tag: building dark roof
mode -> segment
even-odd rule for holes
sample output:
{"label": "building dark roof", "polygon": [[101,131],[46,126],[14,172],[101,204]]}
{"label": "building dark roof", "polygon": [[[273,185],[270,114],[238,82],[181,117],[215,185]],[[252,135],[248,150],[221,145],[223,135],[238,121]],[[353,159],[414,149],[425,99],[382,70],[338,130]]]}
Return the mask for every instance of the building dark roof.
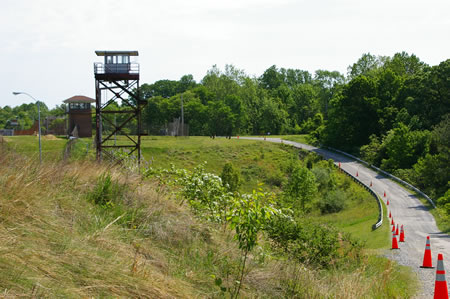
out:
{"label": "building dark roof", "polygon": [[138,51],[95,51],[96,55],[99,56],[116,55],[125,55],[134,56],[138,56]]}
{"label": "building dark roof", "polygon": [[79,95],[75,96],[74,96],[63,101],[65,103],[94,103],[95,101],[96,100],[85,96]]}

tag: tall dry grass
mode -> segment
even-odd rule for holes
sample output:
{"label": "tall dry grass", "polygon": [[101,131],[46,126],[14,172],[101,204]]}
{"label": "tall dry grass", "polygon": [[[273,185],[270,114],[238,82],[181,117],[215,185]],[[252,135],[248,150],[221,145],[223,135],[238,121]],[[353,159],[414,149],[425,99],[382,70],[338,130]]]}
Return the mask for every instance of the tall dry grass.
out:
{"label": "tall dry grass", "polygon": [[[214,225],[197,220],[185,205],[173,198],[169,188],[156,182],[145,181],[137,174],[87,161],[69,163],[59,162],[39,164],[35,161],[8,151],[2,151],[0,157],[0,297],[132,297],[155,298],[218,298],[227,297],[214,282],[214,277],[220,277],[223,281],[222,286],[233,289],[240,260],[240,254],[230,232]],[[248,264],[247,273],[241,294],[242,298],[349,298],[396,297],[408,297],[412,292],[403,283],[411,278],[392,263],[386,263],[385,259],[375,260],[367,259],[363,264],[339,270],[321,270],[309,268],[272,252],[269,243],[262,241],[262,245],[251,253]],[[90,200],[93,191],[104,173],[110,174],[113,183],[120,187],[119,197],[109,206],[100,206]],[[395,277],[399,282],[391,283]],[[380,286],[377,281],[386,282]]]}
{"label": "tall dry grass", "polygon": [[[100,174],[106,171],[105,167],[89,162],[69,164],[53,163],[39,164],[25,157],[4,152],[0,159],[0,282],[1,296],[85,297],[106,295],[157,298],[186,297],[195,297],[197,293],[193,287],[181,280],[169,275],[165,265],[165,256],[158,250],[152,250],[152,244],[134,230],[114,224],[104,211],[100,210],[86,199],[86,195]],[[179,207],[163,199],[150,188],[139,187],[136,177],[124,175],[115,169],[109,169],[114,177],[128,183],[134,182],[136,186],[134,192],[138,200],[148,202],[147,216],[154,214],[173,214],[170,218],[163,217],[165,222],[172,220],[180,222],[186,219]],[[168,230],[151,232],[163,240],[169,233],[171,241],[186,234],[185,225],[176,225],[171,234]],[[161,221],[161,226],[166,225]]]}

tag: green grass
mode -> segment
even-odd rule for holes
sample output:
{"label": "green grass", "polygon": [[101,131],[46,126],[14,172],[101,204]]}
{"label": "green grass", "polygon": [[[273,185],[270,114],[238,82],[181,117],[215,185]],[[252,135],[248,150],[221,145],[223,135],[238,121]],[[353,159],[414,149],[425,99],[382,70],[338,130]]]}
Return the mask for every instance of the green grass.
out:
{"label": "green grass", "polygon": [[296,150],[288,146],[270,143],[264,143],[259,141],[218,138],[214,139],[207,137],[190,137],[186,138],[164,137],[144,137],[142,141],[142,154],[144,159],[148,161],[150,166],[158,168],[168,168],[171,163],[177,168],[183,168],[191,170],[203,162],[207,162],[205,170],[220,176],[223,167],[228,160],[230,162],[241,171],[243,181],[242,190],[248,192],[257,187],[257,182],[264,182],[267,188],[278,188],[277,184],[280,177],[284,177],[283,173],[289,161],[295,156]]}
{"label": "green grass", "polygon": [[[191,169],[206,161],[206,171],[220,175],[223,167],[227,161],[231,162],[240,170],[243,183],[241,189],[245,192],[249,192],[257,187],[258,182],[264,182],[266,190],[279,190],[280,185],[287,178],[285,173],[291,161],[297,159],[298,151],[290,146],[252,140],[199,137],[176,138],[169,136],[143,136],[142,141],[142,156],[152,167],[167,168],[173,163],[177,168]],[[368,248],[383,248],[389,245],[389,235],[387,225],[375,231],[371,231],[372,224],[376,222],[378,217],[378,209],[375,201],[370,194],[356,184],[350,183],[351,192],[358,198],[350,201],[345,210],[339,213],[323,216],[315,215],[322,221],[330,223],[366,242]],[[16,136],[7,138],[9,147],[18,152],[34,158],[39,158],[36,154],[37,136]],[[62,158],[67,139],[47,140],[44,136],[42,140],[44,161],[54,161]],[[95,148],[89,147],[92,143],[92,138],[83,138],[75,142],[72,154],[72,160],[82,159],[86,158],[86,151],[89,159],[94,159]],[[280,137],[305,143],[305,135],[285,135]],[[123,136],[119,136],[117,143],[122,144],[128,141]],[[339,180],[347,179],[344,175],[340,175]]]}
{"label": "green grass", "polygon": [[301,134],[299,135],[284,135],[278,136],[281,138],[285,140],[288,140],[305,144],[310,144],[307,138],[308,135],[306,134]]}
{"label": "green grass", "polygon": [[[325,222],[333,225],[345,232],[349,233],[354,237],[364,242],[367,249],[382,249],[389,248],[390,244],[390,230],[386,213],[386,208],[383,204],[383,215],[384,217],[382,226],[375,230],[372,230],[372,225],[378,221],[378,205],[375,199],[362,187],[354,183],[347,183],[349,187],[348,193],[352,194],[352,197],[347,200],[345,209],[340,212],[326,215],[320,215],[316,214],[316,216],[321,222]],[[338,178],[338,183],[342,186],[344,179],[352,182],[344,173],[339,173]]]}
{"label": "green grass", "polygon": [[[239,252],[230,232],[196,219],[185,205],[170,198],[169,188],[144,181],[136,175],[82,160],[84,148],[83,142],[76,145],[80,160],[68,163],[54,163],[64,147],[64,139],[47,148],[43,166],[39,167],[33,154],[35,138],[10,138],[8,148],[31,156],[32,161],[9,154],[2,155],[0,174],[0,186],[4,186],[0,196],[0,284],[5,294],[13,296],[72,297],[223,297],[211,276],[221,277],[227,286],[233,285],[234,274],[239,264]],[[275,260],[260,247],[254,251],[248,267],[249,273],[242,292],[243,297],[279,298],[288,296],[293,282],[301,286],[296,296],[337,297],[353,294],[358,297],[409,297],[414,291],[414,279],[410,277],[407,270],[383,258],[369,255],[367,263],[353,270],[325,271],[312,268],[304,270],[303,265],[291,269],[291,261]],[[144,159],[153,158],[153,165],[167,167],[172,160],[177,167],[190,168],[207,159],[209,172],[219,173],[227,158],[251,178],[245,188],[251,188],[253,182],[266,179],[273,173],[283,174],[288,160],[297,157],[297,151],[287,146],[256,141],[216,139],[212,140],[206,137],[175,138],[171,137],[145,137],[143,143]],[[327,222],[366,241],[366,249],[386,248],[385,225],[372,233],[371,226],[376,222],[378,214],[375,200],[362,188],[350,182],[348,187],[354,195],[349,198],[349,204],[343,212],[323,216],[315,215],[319,221]],[[123,184],[121,202],[105,209],[93,203],[90,196],[100,175],[106,171],[111,172],[114,180]],[[349,179],[339,174],[338,183]],[[373,281],[385,281],[382,286]],[[55,160],[49,159],[53,153]]]}
{"label": "green grass", "polygon": [[[37,136],[13,136],[9,137],[4,137],[6,144],[9,148],[15,152],[23,154],[37,160],[39,159],[39,140]],[[51,161],[58,160],[62,159],[64,146],[68,140],[64,138],[49,138],[43,135],[41,139],[42,153],[42,159],[45,161]]]}

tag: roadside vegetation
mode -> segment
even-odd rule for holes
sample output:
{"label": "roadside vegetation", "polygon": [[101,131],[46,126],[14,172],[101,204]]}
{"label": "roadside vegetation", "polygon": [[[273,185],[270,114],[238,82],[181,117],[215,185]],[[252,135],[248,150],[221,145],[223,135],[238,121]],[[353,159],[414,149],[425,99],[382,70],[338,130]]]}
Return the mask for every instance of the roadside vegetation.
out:
{"label": "roadside vegetation", "polygon": [[[254,77],[232,65],[228,65],[222,70],[215,66],[210,68],[199,83],[189,73],[178,80],[161,79],[152,83],[143,83],[140,88],[143,99],[147,104],[142,116],[145,132],[150,135],[158,135],[167,131],[169,123],[181,116],[181,103],[183,98],[184,118],[189,127],[189,136],[210,136],[303,134],[307,143],[328,145],[360,156],[365,160],[411,183],[433,198],[445,223],[450,217],[450,136],[450,86],[447,81],[450,76],[450,58],[432,67],[413,54],[401,52],[388,56],[378,56],[368,53],[363,54],[357,61],[349,65],[347,74],[326,70],[317,70],[313,73],[304,70],[270,66],[261,75]],[[0,129],[28,129],[37,118],[37,104],[24,104],[16,107],[0,107]],[[42,120],[51,115],[54,122],[43,127],[44,132],[64,125],[65,104],[50,109],[41,103]],[[136,127],[135,121],[130,121],[122,130],[132,135]],[[116,110],[126,109],[114,102],[109,108]],[[121,123],[126,115],[119,115],[117,121]],[[103,130],[112,130],[105,121]],[[157,154],[148,150],[150,157]]]}
{"label": "roadside vegetation", "polygon": [[[5,296],[80,297],[115,296],[156,297],[295,297],[300,298],[345,296],[349,298],[372,297],[411,297],[415,292],[416,279],[410,270],[374,254],[380,248],[387,248],[390,243],[387,225],[376,231],[370,229],[378,215],[376,202],[368,193],[334,168],[331,163],[306,152],[299,152],[278,144],[266,144],[251,142],[203,138],[150,138],[144,142],[162,150],[151,152],[154,160],[145,165],[141,175],[129,169],[96,164],[84,154],[85,144],[75,145],[75,156],[69,159],[46,159],[40,167],[36,157],[18,154],[12,137],[1,149],[0,168],[0,253],[0,283]],[[265,182],[257,172],[248,175],[256,184],[246,184],[245,165],[262,161],[262,171],[278,172],[282,182],[279,186]],[[190,158],[209,145],[216,154],[206,155],[207,163]],[[61,146],[53,155],[61,157],[65,146]],[[170,161],[180,161],[175,166],[169,167]],[[302,188],[294,187],[304,181]],[[148,152],[143,156],[150,161]]]}

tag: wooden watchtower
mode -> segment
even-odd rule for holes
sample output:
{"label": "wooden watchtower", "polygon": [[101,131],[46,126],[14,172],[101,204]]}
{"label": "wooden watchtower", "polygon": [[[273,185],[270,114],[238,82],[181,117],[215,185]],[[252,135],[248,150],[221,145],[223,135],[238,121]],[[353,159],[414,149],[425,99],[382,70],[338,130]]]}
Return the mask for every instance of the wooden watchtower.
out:
{"label": "wooden watchtower", "polygon": [[[139,64],[135,62],[131,62],[131,57],[138,56],[138,51],[95,51],[96,55],[104,57],[104,63],[94,63],[94,71],[96,83],[96,134],[97,156],[98,161],[102,160],[104,154],[113,160],[117,157],[113,153],[114,150],[124,150],[129,155],[137,152],[138,163],[140,163],[141,125],[141,112],[145,102],[141,98],[139,88]],[[116,142],[116,135],[127,137]],[[135,124],[134,129],[130,131],[130,124]]]}
{"label": "wooden watchtower", "polygon": [[78,135],[74,137],[92,137],[92,122],[91,103],[95,103],[94,99],[84,96],[77,95],[63,101],[63,102],[67,104],[68,124],[68,130],[67,135],[72,136],[76,133]]}

